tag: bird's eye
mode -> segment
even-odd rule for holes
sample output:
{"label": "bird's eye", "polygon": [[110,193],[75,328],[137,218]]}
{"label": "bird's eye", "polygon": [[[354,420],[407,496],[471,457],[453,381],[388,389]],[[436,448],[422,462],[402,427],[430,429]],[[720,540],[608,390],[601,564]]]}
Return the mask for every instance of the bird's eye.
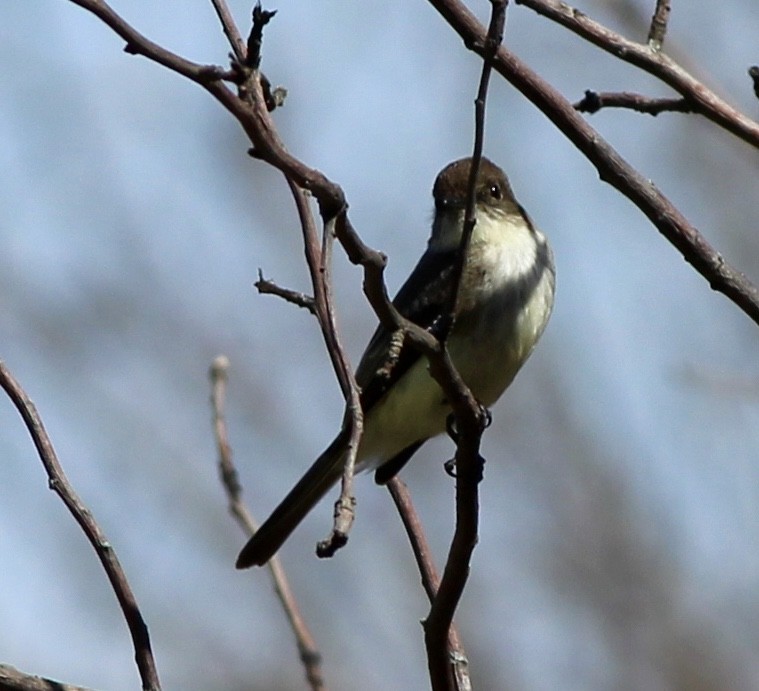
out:
{"label": "bird's eye", "polygon": [[489,188],[490,196],[494,199],[499,200],[502,198],[502,194],[500,186],[496,183],[492,183]]}

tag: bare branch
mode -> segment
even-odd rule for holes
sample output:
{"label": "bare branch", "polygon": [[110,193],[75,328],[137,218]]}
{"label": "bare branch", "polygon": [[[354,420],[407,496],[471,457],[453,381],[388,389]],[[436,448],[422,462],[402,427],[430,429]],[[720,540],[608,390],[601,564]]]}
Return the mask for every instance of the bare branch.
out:
{"label": "bare branch", "polygon": [[754,92],[757,98],[759,98],[759,66],[752,66],[748,69],[748,73],[752,80]]}
{"label": "bare branch", "polygon": [[[237,470],[233,462],[224,413],[228,378],[229,360],[224,356],[219,356],[214,359],[209,372],[211,383],[211,399],[214,431],[219,455],[219,469],[221,481],[227,495],[229,510],[249,538],[259,527],[242,499],[242,491]],[[295,636],[300,659],[304,667],[310,688],[314,691],[326,691],[321,670],[321,656],[314,640],[300,612],[279,558],[276,555],[269,560],[268,565],[275,593],[282,606],[289,624]]]}
{"label": "bare branch", "polygon": [[49,479],[49,487],[58,494],[78,524],[93,547],[104,569],[121,608],[132,638],[136,660],[144,691],[161,691],[158,675],[150,644],[149,633],[125,574],[113,548],[91,513],[78,496],[64,473],[48,435],[33,403],[2,361],[0,361],[0,385],[5,391],[19,412],[31,436]]}
{"label": "bare branch", "polygon": [[[428,616],[424,622],[425,640],[432,688],[441,690],[450,688],[454,682],[450,661],[449,634],[455,611],[462,595],[469,575],[471,556],[478,540],[479,509],[479,495],[478,486],[482,478],[484,460],[479,453],[481,437],[487,425],[487,414],[474,399],[453,406],[458,435],[456,457],[456,525],[443,576],[437,589]],[[503,0],[491,0],[492,6],[490,24],[482,46],[483,66],[475,104],[475,134],[463,232],[453,276],[453,291],[450,309],[449,329],[454,317],[460,281],[467,253],[467,248],[476,222],[474,212],[476,200],[475,191],[478,169],[483,150],[485,109],[488,88],[494,57],[503,38],[507,1]]]}
{"label": "bare branch", "polygon": [[348,535],[354,521],[356,501],[353,492],[353,479],[358,450],[364,427],[364,416],[360,398],[360,390],[355,380],[354,374],[342,348],[336,339],[338,334],[332,289],[332,254],[335,236],[333,222],[325,223],[322,236],[321,255],[321,262],[318,273],[312,275],[312,279],[318,287],[322,316],[327,325],[328,343],[332,342],[336,352],[339,356],[339,366],[335,366],[339,377],[346,382],[343,386],[344,395],[346,399],[346,416],[348,433],[347,454],[342,476],[340,494],[334,506],[333,527],[329,536],[317,544],[316,553],[321,558],[329,558],[347,543]]}
{"label": "bare branch", "polygon": [[695,112],[693,103],[684,98],[653,98],[640,94],[629,92],[597,92],[586,89],[584,98],[572,105],[579,112],[595,113],[604,108],[624,108],[655,116],[663,112],[672,112],[691,113]]}
{"label": "bare branch", "polygon": [[701,114],[721,127],[755,147],[759,147],[759,123],[755,122],[722,99],[665,54],[652,50],[649,46],[631,41],[607,28],[560,0],[515,0],[516,4],[521,4],[558,23],[609,53],[646,71],[670,86],[694,104],[695,111]]}
{"label": "bare branch", "polygon": [[[541,110],[589,160],[597,169],[602,180],[612,185],[631,200],[645,214],[664,236],[709,283],[713,290],[723,293],[759,325],[759,290],[741,273],[728,264],[725,260],[661,192],[623,159],[556,89],[540,77],[502,45],[495,59],[495,69]],[[481,54],[486,32],[475,16],[458,0],[429,0],[464,41],[467,47]],[[523,3],[535,4],[536,0],[518,0]]]}
{"label": "bare branch", "polygon": [[299,307],[306,309],[313,314],[315,314],[315,303],[314,298],[301,292],[282,287],[270,280],[264,278],[260,269],[258,279],[254,284],[260,294],[270,294],[275,295]]}
{"label": "bare branch", "polygon": [[256,2],[252,15],[252,27],[247,42],[247,54],[245,64],[254,70],[259,70],[261,59],[261,52],[263,40],[263,29],[271,20],[276,15],[276,11],[271,11],[263,10],[260,2]]}
{"label": "bare branch", "polygon": [[241,36],[226,2],[226,0],[211,0],[212,4],[222,26],[222,28],[229,41],[236,59],[239,63],[244,63],[246,59],[246,45]]}
{"label": "bare branch", "polygon": [[22,672],[11,666],[0,664],[0,691],[92,691],[87,688],[68,684],[33,675],[29,675]]}
{"label": "bare branch", "polygon": [[648,35],[648,44],[650,48],[656,51],[660,51],[662,47],[667,28],[670,12],[670,0],[656,0],[656,7],[652,18]]}
{"label": "bare branch", "polygon": [[[431,603],[435,597],[439,586],[439,577],[421,521],[414,507],[407,487],[399,477],[395,476],[386,484],[393,499],[407,533],[421,577],[422,585]],[[448,647],[451,667],[457,691],[471,691],[471,683],[468,658],[461,644],[455,624],[451,623],[448,634]]]}

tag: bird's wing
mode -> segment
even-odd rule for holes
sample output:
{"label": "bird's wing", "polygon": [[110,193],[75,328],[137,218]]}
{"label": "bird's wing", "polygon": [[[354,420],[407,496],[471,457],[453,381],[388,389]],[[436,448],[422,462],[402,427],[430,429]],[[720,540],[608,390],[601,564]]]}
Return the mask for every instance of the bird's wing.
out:
{"label": "bird's wing", "polygon": [[[392,302],[401,315],[425,329],[433,330],[440,322],[449,299],[452,272],[457,251],[440,252],[427,250]],[[362,391],[361,398],[363,410],[366,414],[383,396],[387,390],[407,372],[420,356],[420,352],[404,341],[399,343],[398,349],[393,342],[393,334],[380,324],[372,337],[356,370],[356,379]]]}

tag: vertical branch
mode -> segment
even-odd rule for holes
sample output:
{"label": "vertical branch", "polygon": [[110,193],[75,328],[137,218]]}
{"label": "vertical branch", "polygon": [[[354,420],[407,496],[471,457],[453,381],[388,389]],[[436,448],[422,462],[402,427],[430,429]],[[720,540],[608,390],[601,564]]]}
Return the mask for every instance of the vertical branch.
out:
{"label": "vertical branch", "polygon": [[[421,577],[422,584],[430,602],[434,601],[439,585],[439,577],[422,524],[413,504],[407,487],[397,476],[388,481],[387,485],[407,533]],[[469,674],[469,661],[461,642],[455,625],[451,624],[448,634],[448,646],[453,677],[457,691],[470,691],[472,686]]]}
{"label": "vertical branch", "polygon": [[[458,435],[456,458],[456,525],[443,576],[431,605],[429,614],[424,623],[425,639],[431,683],[435,691],[455,688],[456,680],[452,675],[451,661],[454,652],[449,647],[449,633],[455,612],[467,581],[471,556],[478,540],[479,506],[478,485],[482,478],[482,458],[479,453],[481,436],[488,423],[486,411],[465,410],[466,415],[460,415],[458,409],[454,407]],[[491,0],[491,18],[484,46],[482,72],[475,104],[475,135],[473,159],[470,174],[464,228],[454,280],[453,301],[457,299],[458,287],[466,256],[466,251],[474,226],[475,187],[477,171],[482,154],[484,135],[484,120],[487,91],[494,58],[503,37],[507,0]]]}
{"label": "vertical branch", "polygon": [[303,236],[305,253],[314,295],[314,310],[337,378],[346,404],[346,415],[348,435],[348,453],[342,478],[340,495],[335,505],[333,528],[328,537],[317,544],[317,554],[322,557],[330,556],[347,542],[347,536],[352,524],[355,513],[355,500],[351,489],[357,452],[363,430],[363,417],[359,389],[351,366],[339,337],[332,291],[331,257],[335,234],[334,229],[335,219],[327,220],[324,224],[322,240],[320,247],[315,221],[306,194],[290,177],[285,175],[297,208]]}
{"label": "vertical branch", "polygon": [[135,658],[144,691],[160,691],[160,684],[150,642],[148,630],[128,581],[112,546],[88,509],[76,493],[65,474],[42,422],[32,401],[4,364],[0,360],[0,385],[5,391],[19,412],[31,436],[49,479],[49,487],[58,494],[82,530],[94,549],[104,569],[121,608],[131,636],[135,653]]}
{"label": "vertical branch", "polygon": [[484,143],[484,132],[485,108],[490,76],[492,72],[492,60],[498,48],[502,41],[505,23],[505,11],[508,0],[490,0],[493,7],[484,49],[484,62],[477,94],[475,101],[475,131],[472,161],[469,177],[464,226],[453,280],[452,303],[452,309],[457,301],[459,286],[466,258],[467,251],[476,221],[474,214],[476,200],[475,195],[476,184]]}
{"label": "vertical branch", "polygon": [[648,43],[649,47],[656,51],[660,51],[662,47],[667,28],[671,8],[670,5],[670,0],[656,0],[656,7],[651,22],[648,35]]}
{"label": "vertical branch", "polygon": [[[211,399],[214,431],[219,457],[219,473],[227,496],[229,510],[249,538],[259,527],[242,499],[242,492],[237,470],[233,462],[224,413],[228,376],[229,360],[224,356],[218,356],[213,362],[209,372],[211,383]],[[307,680],[312,691],[325,691],[321,668],[321,657],[313,637],[300,612],[279,558],[275,555],[269,560],[268,565],[275,593],[281,604],[289,624],[295,636],[300,659],[304,667]]]}

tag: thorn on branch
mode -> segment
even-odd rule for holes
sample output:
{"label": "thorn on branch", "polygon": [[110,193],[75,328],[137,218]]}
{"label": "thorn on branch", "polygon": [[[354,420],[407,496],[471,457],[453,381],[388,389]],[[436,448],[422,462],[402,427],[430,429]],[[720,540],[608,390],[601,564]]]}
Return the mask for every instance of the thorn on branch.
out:
{"label": "thorn on branch", "polygon": [[755,94],[758,99],[759,97],[759,66],[755,65],[748,68],[748,73],[752,80],[753,84],[753,89]]}

